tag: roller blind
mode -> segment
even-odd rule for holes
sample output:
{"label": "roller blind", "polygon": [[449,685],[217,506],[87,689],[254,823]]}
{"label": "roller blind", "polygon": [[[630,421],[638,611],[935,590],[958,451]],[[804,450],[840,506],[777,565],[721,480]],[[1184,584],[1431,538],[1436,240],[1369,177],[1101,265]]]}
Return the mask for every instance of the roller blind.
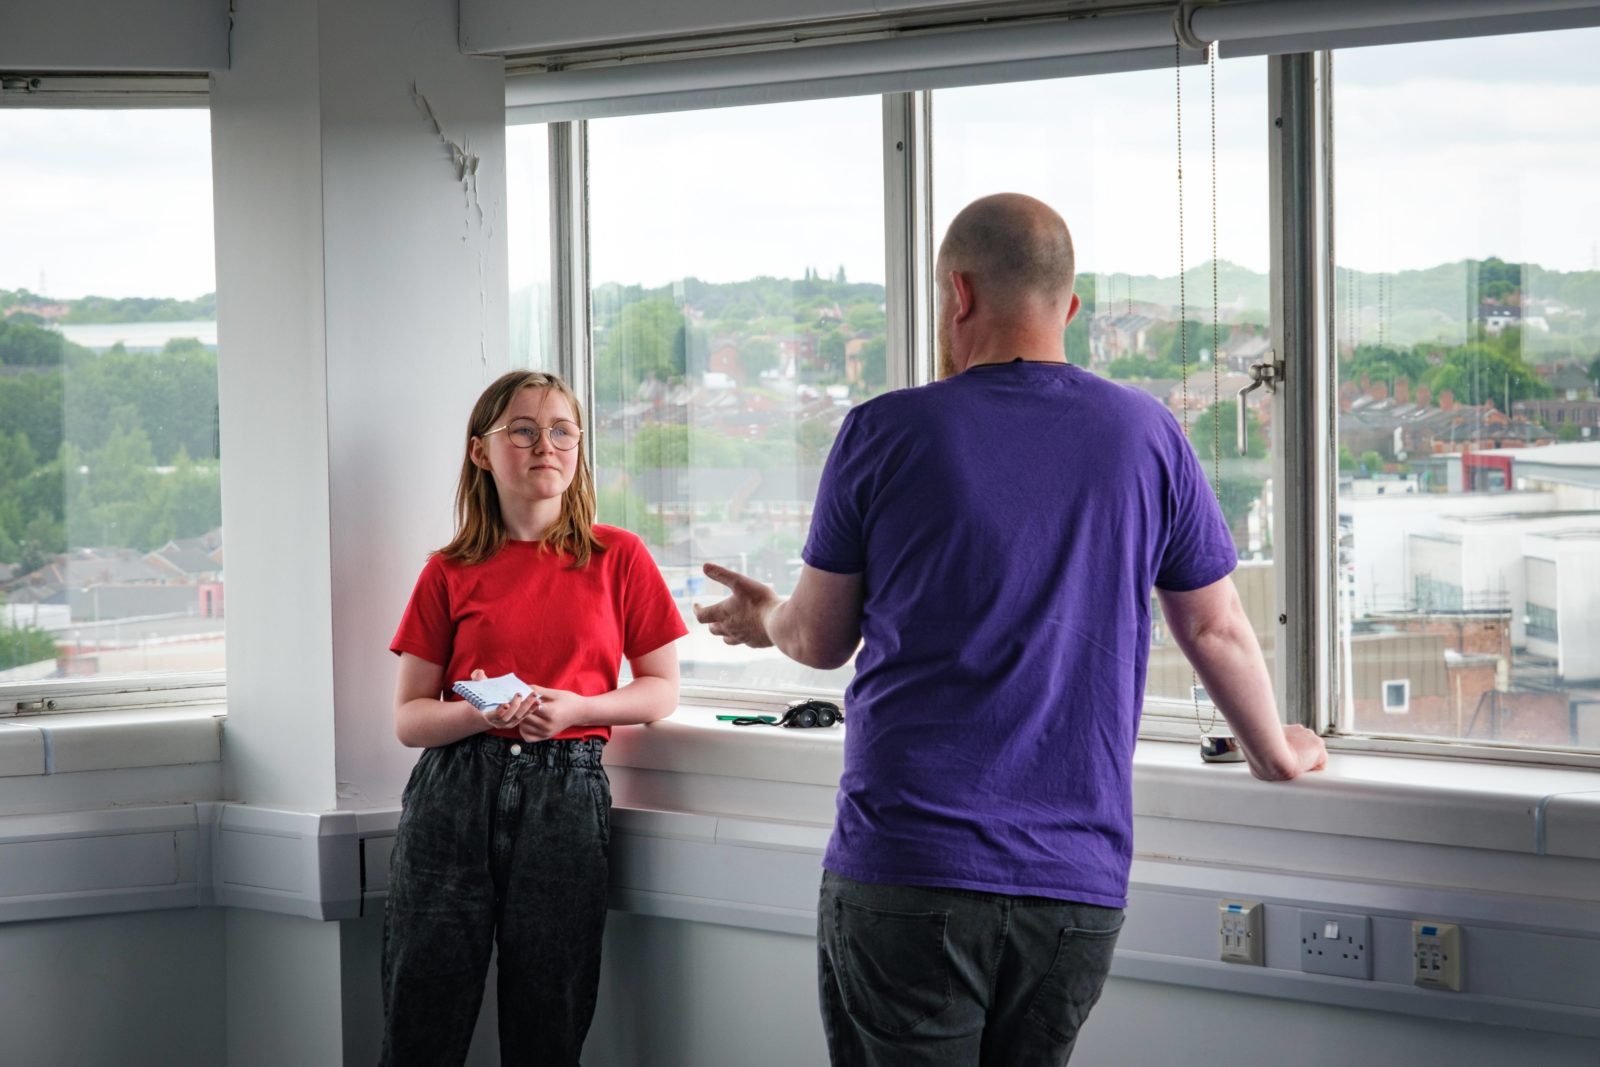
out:
{"label": "roller blind", "polygon": [[7,3],[0,17],[0,71],[8,75],[116,73],[202,74],[229,68],[230,4],[225,0],[36,0],[26,3]]}
{"label": "roller blind", "polygon": [[[507,105],[510,122],[539,122],[1053,78],[1165,66],[1173,63],[1177,7],[1123,12],[1108,4],[1095,9],[1080,4],[1064,15],[1021,14],[1004,4],[995,8],[1007,17],[920,29],[881,29],[867,39],[802,40],[827,22],[796,23],[790,27],[795,43],[751,42],[724,44],[712,34],[699,54],[675,58],[693,39],[680,32],[671,37],[671,50],[647,38],[620,43],[602,58],[590,52],[561,69],[527,70],[508,77]],[[1193,42],[1219,41],[1222,57],[1267,54],[1600,25],[1599,0],[1220,0],[1216,3],[1185,5],[1183,14]],[[493,13],[511,0],[462,0],[463,27],[473,24],[471,52],[550,60],[536,38],[503,29],[497,39]],[[566,42],[584,37],[582,25],[562,25]],[[1183,49],[1184,62],[1200,62],[1200,50]],[[781,4],[768,3],[761,10],[770,18]],[[768,37],[781,27],[771,22],[761,27]],[[949,5],[936,5],[928,13],[947,12]],[[603,4],[594,18],[609,17]]]}
{"label": "roller blind", "polygon": [[1189,22],[1196,38],[1221,41],[1223,54],[1235,56],[1288,53],[1585,27],[1600,25],[1600,4],[1593,0],[1301,0],[1227,0],[1223,3],[1195,7]]}
{"label": "roller blind", "polygon": [[[514,75],[508,78],[507,101],[509,122],[538,122],[881,93],[1114,72],[1172,65],[1174,58],[1173,20],[1169,12],[1081,20],[1075,19],[940,32],[843,43],[771,47],[731,54],[621,63],[616,65]],[[1200,62],[1204,54],[1195,50],[1184,55],[1185,62]]]}

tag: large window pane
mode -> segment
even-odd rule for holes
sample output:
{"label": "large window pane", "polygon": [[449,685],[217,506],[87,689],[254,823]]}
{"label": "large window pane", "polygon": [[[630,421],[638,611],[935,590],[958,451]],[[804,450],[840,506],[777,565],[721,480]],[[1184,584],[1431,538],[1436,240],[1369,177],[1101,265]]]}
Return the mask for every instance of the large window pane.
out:
{"label": "large window pane", "polygon": [[1343,728],[1357,732],[1600,748],[1600,286],[1600,70],[1594,63],[1600,31],[1585,30],[1339,52],[1334,61],[1340,564]]}
{"label": "large window pane", "polygon": [[204,110],[44,111],[0,109],[0,198],[0,465],[0,683],[32,682],[50,678],[145,676],[223,667],[223,560],[217,408],[217,360],[208,114]]}
{"label": "large window pane", "polygon": [[[1270,347],[1268,314],[1267,143],[1265,60],[1223,61],[1216,66],[1217,199],[1216,337],[1213,343],[1211,111],[1207,68],[1183,70],[1184,216],[1181,282],[1174,70],[1164,70],[944,91],[934,93],[935,239],[965,204],[985,194],[1010,190],[1038,197],[1062,213],[1074,235],[1082,310],[1063,338],[1068,361],[1156,396],[1189,428],[1190,439],[1217,487],[1242,559],[1235,580],[1269,659],[1275,637],[1269,407],[1265,391],[1251,393],[1249,456],[1237,455],[1235,394]],[[1158,611],[1146,688],[1151,710],[1191,714],[1195,680],[1187,662],[1161,626]]]}
{"label": "large window pane", "polygon": [[[644,536],[690,623],[692,602],[711,602],[723,593],[699,576],[702,561],[720,561],[790,592],[797,576],[821,467],[848,407],[882,390],[886,379],[881,103],[874,97],[595,121],[588,128],[595,448],[601,518]],[[681,648],[685,681],[756,688],[843,687],[852,668],[815,673],[774,652],[730,648],[696,624]]]}

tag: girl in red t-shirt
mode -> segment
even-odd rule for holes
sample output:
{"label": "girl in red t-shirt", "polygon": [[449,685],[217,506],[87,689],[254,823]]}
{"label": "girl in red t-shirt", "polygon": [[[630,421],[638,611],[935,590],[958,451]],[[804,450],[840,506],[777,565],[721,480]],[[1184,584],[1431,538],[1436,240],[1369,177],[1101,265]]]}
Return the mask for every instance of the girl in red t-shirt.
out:
{"label": "girl in red t-shirt", "polygon": [[[396,732],[403,745],[425,748],[406,788],[391,867],[384,945],[385,1065],[463,1063],[478,1015],[491,949],[497,948],[501,1061],[576,1064],[594,1010],[607,895],[610,788],[599,757],[613,725],[651,722],[672,712],[678,696],[676,641],[687,629],[654,562],[636,535],[594,522],[596,494],[581,444],[581,411],[572,390],[555,375],[516,370],[491,383],[473,407],[456,497],[457,535],[424,566],[390,649],[401,657],[395,701]],[[528,692],[483,713],[450,692],[454,681],[508,673],[528,682]],[[621,658],[628,659],[634,680],[618,688]]]}

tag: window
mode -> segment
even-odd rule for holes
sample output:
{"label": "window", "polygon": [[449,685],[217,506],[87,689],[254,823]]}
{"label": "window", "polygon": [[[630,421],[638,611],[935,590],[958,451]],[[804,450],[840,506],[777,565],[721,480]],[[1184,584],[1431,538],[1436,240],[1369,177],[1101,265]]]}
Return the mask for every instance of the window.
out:
{"label": "window", "polygon": [[733,649],[694,622],[690,606],[723,595],[699,573],[703,561],[720,561],[790,593],[796,580],[821,468],[848,408],[886,386],[886,363],[881,101],[871,97],[604,120],[588,124],[588,155],[594,453],[600,517],[641,534],[663,571],[692,631],[680,649],[684,680],[691,684],[788,691],[798,688],[842,689],[851,671],[813,672],[770,650]]}
{"label": "window", "polygon": [[1538,604],[1530,600],[1527,605],[1526,630],[1529,639],[1554,643],[1558,638],[1559,634],[1555,609]]}
{"label": "window", "polygon": [[1375,671],[1408,681],[1406,732],[1416,736],[1563,747],[1580,745],[1573,708],[1600,697],[1600,663],[1558,645],[1558,624],[1590,631],[1600,619],[1600,601],[1586,591],[1588,548],[1600,535],[1600,443],[1581,441],[1576,422],[1600,401],[1564,398],[1593,376],[1600,343],[1600,291],[1594,287],[1600,215],[1592,178],[1600,168],[1600,75],[1592,63],[1600,29],[1343,51],[1333,57],[1336,346],[1341,588],[1340,643],[1347,678],[1339,723],[1348,732],[1394,731],[1389,680],[1379,701],[1359,680]]}
{"label": "window", "polygon": [[[1299,276],[1316,279],[1327,252],[1336,484],[1273,484],[1274,458],[1296,473],[1313,470],[1308,454],[1320,425],[1299,441],[1278,441],[1274,418],[1290,412],[1264,389],[1249,395],[1250,449],[1237,456],[1234,398],[1251,367],[1272,357],[1269,78],[1311,66],[1241,57],[1216,63],[1215,108],[1203,66],[1184,67],[1183,225],[1179,224],[1172,68],[941,90],[928,93],[931,180],[894,168],[900,99],[874,97],[606,119],[570,127],[588,148],[583,173],[512,183],[525,219],[586,193],[582,262],[591,288],[588,350],[578,355],[592,388],[602,515],[645,535],[687,614],[688,604],[719,594],[704,588],[696,564],[720,558],[786,588],[797,572],[816,479],[836,426],[849,405],[933,364],[923,351],[901,369],[885,344],[903,295],[879,278],[921,278],[932,265],[882,243],[906,219],[928,216],[934,240],[972,197],[1008,188],[1057,205],[1074,228],[1083,311],[1062,340],[1070,361],[1154,394],[1184,419],[1235,535],[1240,566],[1234,573],[1269,662],[1282,630],[1315,655],[1321,628],[1308,621],[1309,596],[1280,577],[1303,574],[1303,546],[1278,543],[1273,514],[1311,515],[1311,500],[1333,499],[1336,566],[1327,591],[1337,660],[1327,701],[1279,694],[1286,716],[1392,739],[1594,748],[1578,709],[1600,706],[1600,305],[1592,305],[1600,210],[1589,176],[1600,170],[1600,29],[1340,51],[1319,83],[1331,122],[1327,163],[1331,247],[1279,244]],[[696,684],[782,692],[812,685],[837,689],[850,669],[819,676],[775,654],[728,650],[692,626],[684,677]],[[1205,695],[1155,613],[1145,723],[1190,719]],[[1547,564],[1559,578],[1546,594],[1532,588]]]}
{"label": "window", "polygon": [[0,219],[0,471],[0,688],[9,702],[38,699],[40,687],[63,694],[62,678],[140,689],[222,669],[225,616],[208,114],[204,109],[87,111],[0,109],[0,137],[15,149],[0,159],[0,180],[10,207]]}
{"label": "window", "polygon": [[[979,196],[1005,189],[1030,194],[1058,208],[1074,233],[1081,309],[1063,340],[1069,361],[1158,397],[1188,428],[1190,438],[1213,481],[1236,540],[1241,563],[1234,577],[1265,653],[1272,657],[1275,635],[1269,393],[1250,394],[1248,456],[1237,455],[1235,395],[1271,347],[1268,311],[1266,64],[1260,58],[1217,63],[1217,330],[1213,352],[1209,76],[1204,66],[1184,68],[1184,241],[1180,280],[1173,69],[941,91],[933,93],[934,233],[936,242],[958,210]],[[1205,696],[1182,653],[1160,625],[1158,609],[1146,687],[1149,711],[1169,710],[1186,717]]]}

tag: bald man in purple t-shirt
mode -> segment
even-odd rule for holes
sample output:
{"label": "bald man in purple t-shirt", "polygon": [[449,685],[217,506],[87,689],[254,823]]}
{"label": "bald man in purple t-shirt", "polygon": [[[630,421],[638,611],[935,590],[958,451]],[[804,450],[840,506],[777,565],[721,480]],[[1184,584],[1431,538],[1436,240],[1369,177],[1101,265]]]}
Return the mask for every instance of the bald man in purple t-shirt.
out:
{"label": "bald man in purple t-shirt", "polygon": [[1260,778],[1284,781],[1324,764],[1322,740],[1304,727],[1281,725],[1263,657],[1230,578],[1237,552],[1203,471],[1173,417],[1154,399],[1065,363],[1061,333],[1079,309],[1072,242],[1064,221],[1043,202],[1005,193],[973,202],[953,220],[938,255],[940,382],[870,399],[847,416],[823,472],[799,582],[788,600],[755,580],[709,563],[704,571],[731,594],[696,615],[730,643],[773,646],[807,666],[836,668],[856,656],[835,827],[826,852],[819,910],[819,982],[824,1025],[834,1065],[1064,1064],[1103,985],[1122,918],[1132,851],[1131,769],[1150,641],[1152,588],[1168,623]]}

